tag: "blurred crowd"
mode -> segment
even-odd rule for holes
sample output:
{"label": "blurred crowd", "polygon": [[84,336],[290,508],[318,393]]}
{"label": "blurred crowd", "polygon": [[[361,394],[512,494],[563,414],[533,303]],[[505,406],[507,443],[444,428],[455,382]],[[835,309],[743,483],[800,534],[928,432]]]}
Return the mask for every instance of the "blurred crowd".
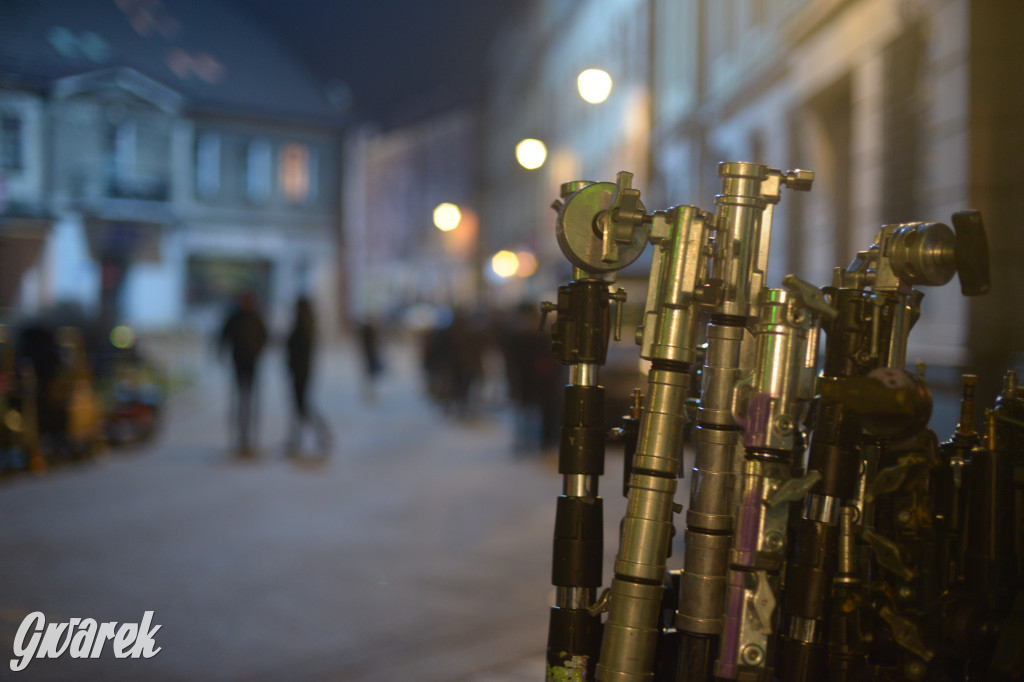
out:
{"label": "blurred crowd", "polygon": [[[157,431],[167,386],[165,378],[145,352],[131,327],[104,325],[73,307],[63,306],[36,317],[0,326],[0,474],[23,470],[41,471],[54,464],[86,458],[108,446],[148,439]],[[557,447],[560,431],[563,385],[568,381],[567,369],[558,363],[550,348],[550,332],[541,329],[539,305],[525,303],[514,309],[494,310],[433,307],[411,327],[418,340],[425,397],[450,419],[461,422],[509,408],[515,453],[545,452]],[[216,338],[221,357],[232,364],[232,432],[228,434],[236,453],[250,455],[256,448],[252,434],[258,388],[254,383],[256,361],[269,341],[256,301],[241,296],[229,308]],[[312,434],[316,442],[313,452],[326,457],[332,440],[329,426],[309,397],[308,384],[315,367],[314,338],[317,334],[309,299],[299,298],[285,345],[293,405],[287,455],[309,454],[303,445],[306,432]],[[362,395],[368,403],[376,399],[378,381],[389,369],[380,337],[387,337],[390,326],[383,320],[367,319],[353,328],[362,363]]]}
{"label": "blurred crowd", "polygon": [[472,310],[440,308],[436,310],[432,324],[421,332],[422,366],[427,396],[454,420],[472,418],[488,407],[510,403],[513,413],[513,445],[517,453],[550,449],[558,446],[562,400],[562,386],[567,382],[567,370],[558,363],[550,348],[549,334],[541,329],[539,305],[526,302],[514,310]]}

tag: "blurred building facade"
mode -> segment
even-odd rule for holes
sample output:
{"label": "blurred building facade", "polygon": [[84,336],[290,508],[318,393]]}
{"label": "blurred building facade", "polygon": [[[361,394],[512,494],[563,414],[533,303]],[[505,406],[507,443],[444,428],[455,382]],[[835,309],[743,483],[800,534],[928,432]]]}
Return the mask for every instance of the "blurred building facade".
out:
{"label": "blurred building facade", "polygon": [[[570,270],[555,241],[552,201],[558,197],[560,184],[573,180],[614,181],[616,171],[626,169],[634,173],[634,187],[649,186],[650,144],[650,8],[647,0],[580,1],[544,0],[532,4],[517,25],[511,26],[497,39],[489,58],[492,89],[484,119],[481,250],[486,255],[502,249],[516,251],[524,249],[536,254],[541,267],[527,285],[513,278],[495,285],[495,297],[504,303],[517,296],[552,296],[558,285],[570,277]],[[611,98],[595,106],[582,100],[576,91],[576,77],[582,70],[593,67],[602,68],[615,79]],[[523,138],[540,139],[548,148],[547,162],[539,169],[529,171],[516,163],[515,146]],[[501,288],[513,290],[503,295]]]}
{"label": "blurred building facade", "polygon": [[[472,307],[478,303],[480,271],[477,253],[477,222],[475,163],[477,120],[469,111],[455,110],[403,127],[383,131],[371,126],[356,127],[347,135],[344,156],[343,220],[346,245],[344,263],[348,310],[353,323],[369,318],[396,319],[413,307]],[[433,212],[442,202],[455,205],[462,215],[455,228],[443,231],[434,224]]]}
{"label": "blurred building facade", "polygon": [[[580,179],[612,181],[618,169],[631,170],[648,209],[688,203],[711,209],[718,187],[717,162],[748,159],[781,168],[809,168],[817,173],[810,195],[786,195],[776,211],[770,280],[776,283],[789,271],[820,285],[830,283],[833,266],[847,266],[859,250],[869,247],[880,225],[908,221],[949,222],[952,212],[968,207],[983,210],[992,252],[992,293],[977,299],[963,299],[956,284],[929,289],[907,359],[945,366],[967,365],[999,371],[1011,366],[1024,348],[1024,321],[1013,304],[1024,294],[1024,232],[1016,226],[1024,194],[1024,174],[1012,156],[1024,134],[1024,93],[1012,86],[1024,77],[1024,50],[1014,34],[1024,19],[1020,2],[954,0],[752,0],[745,2],[706,0],[538,0],[521,26],[510,30],[493,52],[490,67],[495,89],[489,107],[482,239],[489,249],[509,240],[536,241],[549,287],[568,277],[554,239],[553,214],[547,207],[562,181]],[[615,82],[611,96],[603,104],[588,105],[575,94],[575,75],[592,66],[609,71]],[[549,162],[537,172],[515,168],[512,152],[517,137],[540,137],[549,144]]]}
{"label": "blurred building facade", "polygon": [[340,211],[338,193],[341,116],[312,77],[264,28],[229,3],[186,0],[65,3],[45,0],[5,3],[0,18],[0,254],[0,308],[9,316],[30,315],[67,302],[109,322],[126,322],[144,330],[188,325],[207,332],[219,323],[229,297],[244,288],[258,292],[274,326],[287,325],[295,295],[314,294],[330,329],[338,316]]}

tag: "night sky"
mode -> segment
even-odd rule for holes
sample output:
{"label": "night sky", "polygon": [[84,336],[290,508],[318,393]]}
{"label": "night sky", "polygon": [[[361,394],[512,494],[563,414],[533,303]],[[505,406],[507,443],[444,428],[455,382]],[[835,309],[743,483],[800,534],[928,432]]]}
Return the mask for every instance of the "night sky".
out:
{"label": "night sky", "polygon": [[353,96],[353,113],[356,118],[374,120],[386,127],[408,123],[454,105],[479,103],[483,91],[487,50],[501,24],[527,3],[486,0],[370,0],[361,2],[321,0],[235,0],[258,20],[264,22],[325,82],[336,80],[346,82]]}

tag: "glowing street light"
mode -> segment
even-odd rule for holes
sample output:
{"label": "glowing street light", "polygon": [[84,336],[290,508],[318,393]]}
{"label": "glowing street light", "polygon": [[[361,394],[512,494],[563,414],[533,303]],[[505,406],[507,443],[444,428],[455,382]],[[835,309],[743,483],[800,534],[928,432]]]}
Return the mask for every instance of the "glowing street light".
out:
{"label": "glowing street light", "polygon": [[433,221],[435,226],[442,231],[447,232],[456,228],[461,221],[461,212],[458,206],[451,203],[445,202],[436,206],[433,212]]}
{"label": "glowing street light", "polygon": [[547,155],[547,151],[546,147],[542,141],[532,138],[528,138],[520,141],[516,146],[515,150],[517,161],[525,168],[529,170],[539,169],[544,163]]}
{"label": "glowing street light", "polygon": [[612,86],[612,80],[610,76],[606,71],[599,69],[586,69],[580,73],[577,79],[577,84],[580,95],[586,101],[593,104],[597,104],[606,100],[610,93]]}
{"label": "glowing street light", "polygon": [[517,258],[517,268],[515,274],[521,278],[527,278],[533,275],[537,271],[538,263],[534,254],[528,251],[520,251],[515,254]]}
{"label": "glowing street light", "polygon": [[514,276],[519,268],[519,260],[516,254],[507,250],[501,250],[494,254],[491,260],[491,268],[496,275],[504,279]]}

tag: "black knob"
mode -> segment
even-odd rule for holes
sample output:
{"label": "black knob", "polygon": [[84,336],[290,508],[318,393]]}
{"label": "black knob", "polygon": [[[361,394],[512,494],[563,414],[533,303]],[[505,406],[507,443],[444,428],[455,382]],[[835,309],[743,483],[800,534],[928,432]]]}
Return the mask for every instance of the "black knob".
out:
{"label": "black knob", "polygon": [[966,296],[975,296],[985,294],[990,290],[989,253],[986,235],[980,212],[976,210],[963,210],[954,214],[952,218],[955,230],[955,264],[959,277],[962,294]]}

